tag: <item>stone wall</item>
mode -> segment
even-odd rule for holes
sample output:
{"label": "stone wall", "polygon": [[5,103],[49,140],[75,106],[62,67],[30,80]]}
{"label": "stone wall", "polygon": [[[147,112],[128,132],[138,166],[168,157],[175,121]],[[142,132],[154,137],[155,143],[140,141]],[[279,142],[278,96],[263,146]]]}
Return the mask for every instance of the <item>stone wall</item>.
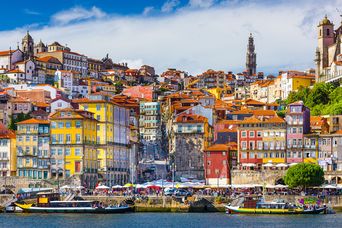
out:
{"label": "stone wall", "polygon": [[269,170],[263,171],[243,170],[232,170],[231,173],[231,178],[232,184],[262,184],[264,183],[272,185],[276,184],[276,181],[280,179],[284,176],[286,171],[282,170]]}
{"label": "stone wall", "polygon": [[41,180],[37,180],[31,179],[24,177],[10,176],[12,177],[1,177],[0,180],[0,189],[8,188],[15,192],[17,192],[20,188],[37,187],[52,187],[51,183],[47,182],[49,181]]}

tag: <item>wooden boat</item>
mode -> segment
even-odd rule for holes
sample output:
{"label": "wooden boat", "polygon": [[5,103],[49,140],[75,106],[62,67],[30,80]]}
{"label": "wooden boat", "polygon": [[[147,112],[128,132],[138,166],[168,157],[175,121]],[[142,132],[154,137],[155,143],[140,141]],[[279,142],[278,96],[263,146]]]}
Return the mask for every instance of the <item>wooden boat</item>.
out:
{"label": "wooden boat", "polygon": [[122,213],[132,211],[132,207],[128,205],[109,206],[105,206],[101,203],[97,201],[87,201],[83,200],[75,201],[60,201],[59,199],[60,197],[58,193],[43,193],[41,194],[37,194],[37,204],[30,204],[16,203],[14,204],[23,210],[23,212],[34,213],[104,213],[102,214],[109,213]]}
{"label": "wooden boat", "polygon": [[241,198],[229,205],[226,205],[226,212],[230,214],[235,213],[258,214],[318,214],[326,210],[323,207],[313,206],[309,208],[306,208],[302,206],[293,205],[282,201],[268,202],[264,202],[262,198],[252,197],[245,197]]}
{"label": "wooden boat", "polygon": [[38,205],[36,206],[32,204],[22,204],[16,203],[17,206],[21,208],[24,212],[33,213],[99,213],[103,214],[110,213],[122,213],[126,212],[131,211],[131,206],[109,206],[105,207],[101,206],[98,202],[92,201],[52,201],[45,205]]}

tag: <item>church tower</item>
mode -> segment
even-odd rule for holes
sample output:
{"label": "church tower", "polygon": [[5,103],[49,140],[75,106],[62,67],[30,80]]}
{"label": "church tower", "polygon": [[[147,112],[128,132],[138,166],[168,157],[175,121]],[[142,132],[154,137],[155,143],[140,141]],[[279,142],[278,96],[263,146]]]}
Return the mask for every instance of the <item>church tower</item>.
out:
{"label": "church tower", "polygon": [[316,60],[315,58],[316,66],[316,75],[317,77],[323,73],[324,73],[323,70],[324,68],[329,66],[329,54],[328,47],[333,44],[335,43],[335,39],[334,26],[329,19],[328,19],[326,15],[323,20],[319,22],[318,29],[318,46],[316,52]]}
{"label": "church tower", "polygon": [[47,47],[42,41],[41,39],[40,42],[34,46],[34,54],[37,55],[37,53],[43,52],[47,52]]}
{"label": "church tower", "polygon": [[30,58],[31,57],[33,57],[34,53],[34,43],[33,39],[29,33],[29,31],[27,31],[27,33],[22,40],[22,50],[24,54],[24,59],[26,60]]}
{"label": "church tower", "polygon": [[254,39],[251,33],[250,34],[248,42],[246,57],[246,67],[247,75],[255,75],[256,73],[256,55],[255,50]]}

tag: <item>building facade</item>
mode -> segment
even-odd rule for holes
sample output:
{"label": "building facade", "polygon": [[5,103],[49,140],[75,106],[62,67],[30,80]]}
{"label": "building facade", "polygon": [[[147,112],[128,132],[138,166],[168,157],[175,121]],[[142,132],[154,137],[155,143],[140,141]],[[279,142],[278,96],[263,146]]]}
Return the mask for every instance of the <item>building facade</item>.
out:
{"label": "building facade", "polygon": [[30,119],[17,123],[17,130],[16,135],[17,147],[16,145],[17,153],[17,175],[20,176],[27,177],[35,179],[46,179],[50,178],[50,149],[49,145],[50,137],[50,126],[49,121],[46,120]]}

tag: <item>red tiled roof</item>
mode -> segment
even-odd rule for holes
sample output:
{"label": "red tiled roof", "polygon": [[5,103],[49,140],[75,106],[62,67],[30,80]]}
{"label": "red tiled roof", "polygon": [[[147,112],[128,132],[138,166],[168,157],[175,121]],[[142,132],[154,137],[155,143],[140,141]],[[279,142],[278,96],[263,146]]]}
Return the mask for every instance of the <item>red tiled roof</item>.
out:
{"label": "red tiled roof", "polygon": [[212,145],[204,150],[205,151],[228,151],[229,147],[228,145],[222,144],[216,144]]}
{"label": "red tiled roof", "polygon": [[207,118],[199,115],[187,114],[183,114],[181,115],[176,117],[176,122],[181,123],[203,123],[207,121]]}
{"label": "red tiled roof", "polygon": [[35,119],[36,118],[32,118],[27,120],[26,120],[16,123],[19,124],[49,124],[49,121],[45,120]]}

